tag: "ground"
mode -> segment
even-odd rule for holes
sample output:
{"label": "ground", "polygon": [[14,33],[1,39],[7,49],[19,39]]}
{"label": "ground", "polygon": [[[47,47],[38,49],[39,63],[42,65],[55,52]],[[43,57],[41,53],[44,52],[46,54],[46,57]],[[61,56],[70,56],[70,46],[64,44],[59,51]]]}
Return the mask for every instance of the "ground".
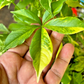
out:
{"label": "ground", "polygon": [[[10,23],[14,22],[13,17],[12,19],[12,14],[9,12],[14,10],[14,5],[12,4],[8,10],[8,7],[6,6],[0,10],[0,23],[2,23],[7,27],[8,27]],[[15,0],[15,3],[19,2],[17,1],[19,0]]]}

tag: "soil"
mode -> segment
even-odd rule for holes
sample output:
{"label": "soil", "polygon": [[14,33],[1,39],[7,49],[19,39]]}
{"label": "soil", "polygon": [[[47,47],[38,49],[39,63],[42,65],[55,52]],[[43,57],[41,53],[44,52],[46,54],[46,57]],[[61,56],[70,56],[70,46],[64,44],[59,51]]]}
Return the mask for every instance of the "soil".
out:
{"label": "soil", "polygon": [[[10,7],[9,10],[7,6],[6,6],[0,10],[0,23],[2,23],[7,27],[8,27],[10,23],[14,22],[12,15],[10,12],[11,11],[15,10],[14,9],[14,5],[12,3]],[[19,2],[17,1],[19,0],[15,0],[15,3]]]}

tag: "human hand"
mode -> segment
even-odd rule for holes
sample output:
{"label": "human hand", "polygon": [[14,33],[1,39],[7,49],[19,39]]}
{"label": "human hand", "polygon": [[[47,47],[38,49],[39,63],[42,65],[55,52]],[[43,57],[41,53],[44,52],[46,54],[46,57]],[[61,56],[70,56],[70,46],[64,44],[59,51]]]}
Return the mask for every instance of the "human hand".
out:
{"label": "human hand", "polygon": [[[36,73],[32,63],[32,58],[30,56],[29,51],[29,47],[31,42],[32,36],[33,38],[34,32],[31,37],[28,39],[22,44],[14,48],[10,49],[6,52],[0,57],[0,84],[37,84]],[[54,32],[48,31],[49,35],[51,33],[50,37],[53,44],[53,54],[52,59],[49,65],[44,69],[42,73],[38,84],[59,84],[67,67],[72,56],[74,51],[74,49],[73,45],[69,43],[65,45],[64,46],[61,51],[58,57],[55,61],[52,67],[53,68],[50,68],[54,60],[59,46],[62,40],[64,35],[62,34],[58,34],[60,33]]]}

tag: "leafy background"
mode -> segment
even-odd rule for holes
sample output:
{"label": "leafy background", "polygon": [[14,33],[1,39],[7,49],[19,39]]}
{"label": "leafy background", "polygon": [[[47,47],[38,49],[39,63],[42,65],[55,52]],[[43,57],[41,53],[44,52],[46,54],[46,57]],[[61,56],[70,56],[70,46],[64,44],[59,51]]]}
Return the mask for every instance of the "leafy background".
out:
{"label": "leafy background", "polygon": [[[84,84],[84,59],[83,61],[84,57],[84,31],[81,32],[77,34],[71,35],[65,35],[65,36],[63,40],[63,44],[68,43],[68,42],[73,44],[75,47],[75,51],[71,61],[61,81],[64,84]],[[0,24],[0,27],[3,29],[0,29],[0,31],[2,31],[0,35],[0,53],[1,55],[4,51],[4,47],[5,47],[4,43],[7,36],[10,32],[10,31],[16,31],[11,34],[23,31],[23,29],[21,27],[23,27],[27,24],[28,24],[32,23],[32,19],[30,23],[27,20],[25,21],[22,20],[21,17],[25,19],[25,17],[23,17],[17,14],[16,14],[13,16],[15,21],[20,22],[25,24],[25,25],[13,23],[8,26],[9,29],[7,31],[7,28],[2,24]],[[43,24],[47,21],[52,17],[54,16],[49,16],[50,13],[51,15],[50,6],[51,5],[46,6],[46,4],[41,6],[38,2],[40,0],[34,0],[36,2],[32,3],[33,0],[23,0],[24,1],[20,0],[22,1],[18,3],[17,4],[14,9],[15,10],[22,9],[29,6],[26,6],[31,3],[33,4],[30,6],[33,6],[29,8],[31,8],[30,10],[32,11],[40,17],[42,17],[44,12],[42,7],[44,7],[47,11],[45,13],[42,22],[43,20]],[[54,15],[59,14],[56,17],[72,16],[73,16],[77,17],[78,16],[75,16],[72,12],[71,7],[78,7],[82,8],[84,7],[82,2],[82,5],[80,4],[81,2],[78,1],[80,0],[67,0],[66,3],[63,4],[63,2],[66,0],[58,0],[61,1],[60,6],[56,7],[58,8],[56,10],[53,2],[52,4],[53,4],[52,6],[53,10],[53,14],[56,14]],[[14,0],[11,0],[11,2],[7,2],[3,4],[0,6],[1,8],[6,5],[8,5],[8,7],[10,7],[10,3],[13,3],[15,6]],[[79,17],[77,18],[79,18],[83,21],[84,16],[83,18],[83,16]],[[45,20],[46,13],[48,17]],[[19,31],[17,31],[18,27],[20,27],[20,28]],[[43,3],[45,2],[41,2],[41,4]],[[45,25],[45,27],[47,26],[49,25]],[[17,45],[12,46],[14,47]],[[50,1],[49,5],[51,3]],[[73,4],[74,2],[75,4],[75,5]],[[34,3],[35,5],[35,6],[33,5]],[[19,19],[17,18],[18,16],[19,18]],[[16,28],[13,27],[16,26]],[[37,28],[37,26],[34,27]],[[33,29],[32,33],[34,31]],[[57,0],[52,0],[55,1]],[[58,12],[61,11],[60,13]],[[27,25],[26,28],[28,27]],[[57,4],[59,4],[58,2]],[[1,10],[3,10],[2,8]],[[22,40],[21,42],[23,42]],[[1,2],[2,0],[0,1]],[[26,3],[27,2],[29,3]]]}

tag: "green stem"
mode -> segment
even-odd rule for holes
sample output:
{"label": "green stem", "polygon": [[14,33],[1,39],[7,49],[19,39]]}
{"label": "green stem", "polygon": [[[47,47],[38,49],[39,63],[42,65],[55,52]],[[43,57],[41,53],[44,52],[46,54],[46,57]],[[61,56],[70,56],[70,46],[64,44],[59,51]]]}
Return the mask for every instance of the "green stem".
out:
{"label": "green stem", "polygon": [[13,2],[12,1],[13,4],[16,8],[17,10],[21,9]]}

